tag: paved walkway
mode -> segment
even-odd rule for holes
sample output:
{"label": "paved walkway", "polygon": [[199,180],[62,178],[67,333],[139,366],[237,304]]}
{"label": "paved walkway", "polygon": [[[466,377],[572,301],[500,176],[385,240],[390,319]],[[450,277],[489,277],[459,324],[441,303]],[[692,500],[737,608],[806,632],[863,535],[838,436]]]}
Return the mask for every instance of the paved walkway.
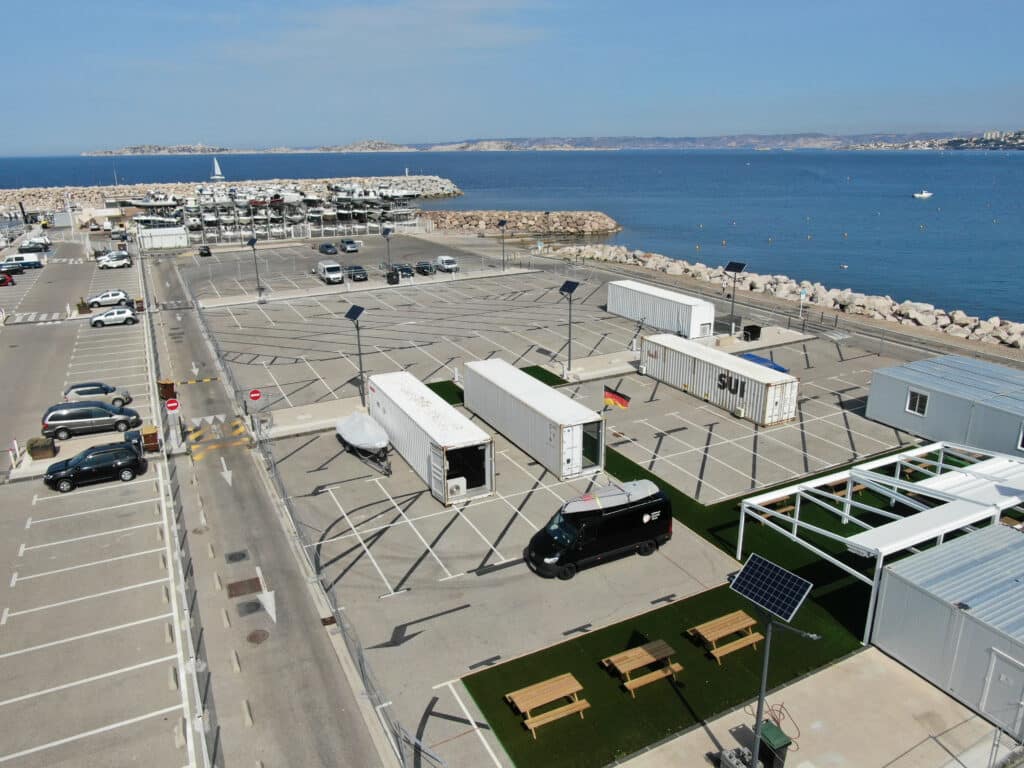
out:
{"label": "paved walkway", "polygon": [[[962,705],[873,647],[768,696],[768,705],[785,710],[781,728],[795,740],[785,761],[788,768],[941,768],[950,765],[980,768],[987,765],[994,727]],[[717,763],[707,757],[737,746],[749,746],[753,741],[754,701],[748,711],[739,709],[625,763],[631,768],[703,768]],[[953,759],[963,754],[964,763]]]}

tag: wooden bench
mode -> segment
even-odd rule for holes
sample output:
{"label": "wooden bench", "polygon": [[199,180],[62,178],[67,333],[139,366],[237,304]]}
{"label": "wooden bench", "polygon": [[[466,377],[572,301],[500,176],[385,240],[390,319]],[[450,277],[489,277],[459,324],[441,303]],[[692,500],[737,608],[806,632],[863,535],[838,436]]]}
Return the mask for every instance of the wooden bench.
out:
{"label": "wooden bench", "polygon": [[636,698],[636,689],[665,678],[671,677],[674,679],[676,674],[683,671],[683,666],[673,661],[669,666],[662,667],[638,677],[626,680],[623,684],[625,689],[629,691],[634,699]]}
{"label": "wooden bench", "polygon": [[1001,524],[1015,528],[1024,525],[1024,522],[1016,519],[1010,516],[1003,516],[1000,520]]}
{"label": "wooden bench", "polygon": [[711,654],[716,660],[719,666],[721,666],[721,658],[728,654],[741,649],[749,645],[753,645],[756,650],[756,643],[763,640],[763,636],[757,632],[753,632],[721,646],[717,646],[711,649]]}
{"label": "wooden bench", "polygon": [[529,729],[534,739],[536,740],[536,728],[546,724],[576,713],[583,719],[583,711],[591,707],[589,703],[586,699],[578,699],[571,703],[529,718],[524,721],[524,725]]}
{"label": "wooden bench", "polygon": [[[771,510],[776,513],[783,515],[789,515],[796,510],[795,504],[792,504]],[[772,517],[768,512],[761,512],[760,516],[762,520],[761,524],[764,525],[763,520]]]}

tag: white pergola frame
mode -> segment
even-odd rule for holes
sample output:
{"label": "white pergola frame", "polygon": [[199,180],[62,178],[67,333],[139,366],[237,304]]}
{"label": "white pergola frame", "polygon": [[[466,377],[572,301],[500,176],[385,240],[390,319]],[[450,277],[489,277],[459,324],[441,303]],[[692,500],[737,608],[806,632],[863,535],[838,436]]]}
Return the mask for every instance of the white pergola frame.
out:
{"label": "white pergola frame", "polygon": [[[1024,466],[1024,459],[947,442],[937,442],[919,446],[818,478],[747,498],[741,504],[736,560],[742,562],[745,525],[748,516],[817,555],[872,588],[862,644],[870,643],[878,589],[885,557],[904,550],[917,551],[916,545],[933,540],[941,544],[947,534],[959,530],[974,530],[976,525],[985,521],[998,523],[1003,511],[1024,502],[1024,496],[1007,496],[996,503],[982,503],[973,498],[928,486],[929,479],[951,472],[995,483],[1003,481],[975,468],[977,464],[990,459],[1008,460]],[[801,529],[841,543],[850,551],[875,560],[873,577],[869,578],[799,536]],[[810,502],[840,518],[843,525],[854,525],[864,530],[848,538],[800,520],[801,502]],[[853,494],[862,488],[889,498],[891,508],[900,503],[917,510],[919,515],[904,516],[852,499]],[[852,509],[888,518],[892,521],[875,528],[851,515]],[[925,480],[914,482],[901,478],[905,470],[929,475]],[[788,499],[793,505],[791,516],[770,507]],[[924,504],[918,497],[933,498],[939,505]],[[968,466],[946,463],[950,459],[967,462]],[[891,474],[878,470],[891,468]]]}

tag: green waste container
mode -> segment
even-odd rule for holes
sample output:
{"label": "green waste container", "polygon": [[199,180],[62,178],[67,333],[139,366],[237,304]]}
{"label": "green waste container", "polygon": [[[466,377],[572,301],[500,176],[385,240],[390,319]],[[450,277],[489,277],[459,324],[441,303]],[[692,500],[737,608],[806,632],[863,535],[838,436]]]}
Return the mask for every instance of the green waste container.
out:
{"label": "green waste container", "polygon": [[765,768],[784,768],[787,751],[792,741],[773,721],[763,721],[761,733],[761,740],[758,750],[758,758]]}

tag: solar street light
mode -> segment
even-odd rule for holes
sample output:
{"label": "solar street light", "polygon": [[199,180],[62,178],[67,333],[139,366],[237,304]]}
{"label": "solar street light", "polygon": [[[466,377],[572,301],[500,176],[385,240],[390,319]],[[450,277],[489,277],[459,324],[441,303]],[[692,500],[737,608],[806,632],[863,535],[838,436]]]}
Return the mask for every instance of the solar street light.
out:
{"label": "solar street light", "polygon": [[565,281],[559,290],[560,294],[568,300],[569,309],[568,332],[568,362],[566,370],[571,372],[572,356],[572,301],[575,290],[579,287],[579,283],[574,281]]}
{"label": "solar street light", "polygon": [[746,264],[740,262],[730,261],[725,267],[725,272],[733,274],[733,286],[731,298],[730,318],[731,326],[731,333],[735,334],[735,300],[737,279],[739,274],[744,271]]}
{"label": "solar street light", "polygon": [[259,275],[256,249],[257,239],[253,237],[246,242],[251,247],[253,255],[257,288],[257,302],[261,304],[266,303],[266,301],[263,297],[262,292],[262,288]]}
{"label": "solar street light", "polygon": [[365,379],[361,346],[361,340],[359,320],[365,309],[358,305],[352,305],[346,313],[345,318],[353,322],[355,326],[357,337],[357,346],[359,366],[359,390],[362,407],[366,407],[365,396]]}
{"label": "solar street light", "polygon": [[508,223],[506,219],[500,219],[497,224],[497,225],[501,232],[502,256],[502,271],[505,271],[506,267],[505,246],[505,231]]}

